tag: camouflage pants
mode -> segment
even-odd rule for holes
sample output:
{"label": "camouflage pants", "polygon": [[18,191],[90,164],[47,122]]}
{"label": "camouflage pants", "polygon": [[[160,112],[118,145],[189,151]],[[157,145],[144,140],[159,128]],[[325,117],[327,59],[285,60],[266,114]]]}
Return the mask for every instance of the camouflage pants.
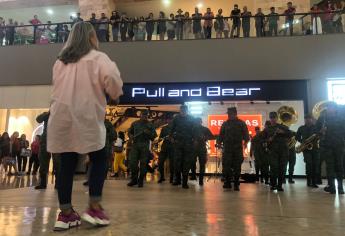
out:
{"label": "camouflage pants", "polygon": [[131,175],[132,181],[136,181],[139,177],[139,181],[143,181],[144,178],[146,174],[147,168],[147,163],[149,156],[150,151],[149,150],[149,144],[147,143],[134,143],[132,147],[129,155],[130,157],[130,163]]}
{"label": "camouflage pants", "polygon": [[320,156],[321,154],[322,159],[324,159],[326,163],[327,176],[330,182],[336,178],[343,178],[343,171],[344,173],[343,164],[343,159],[344,151],[342,146],[338,147],[322,147],[320,151]]}
{"label": "camouflage pants", "polygon": [[187,176],[192,165],[194,159],[193,158],[193,147],[192,143],[188,143],[184,142],[180,141],[182,142],[175,143],[174,148],[174,160],[175,178],[179,181],[181,177],[181,174],[185,176]]}
{"label": "camouflage pants", "polygon": [[241,167],[243,160],[243,152],[242,147],[238,147],[236,148],[228,147],[230,148],[225,147],[223,154],[222,160],[223,172],[226,183],[227,182],[231,181],[233,179],[235,183],[239,184],[239,180],[241,173]]}
{"label": "camouflage pants", "polygon": [[269,157],[269,162],[271,170],[271,185],[274,187],[278,186],[277,185],[281,187],[285,178],[286,167],[288,160],[288,149],[281,147],[282,148],[277,148],[270,150]]}

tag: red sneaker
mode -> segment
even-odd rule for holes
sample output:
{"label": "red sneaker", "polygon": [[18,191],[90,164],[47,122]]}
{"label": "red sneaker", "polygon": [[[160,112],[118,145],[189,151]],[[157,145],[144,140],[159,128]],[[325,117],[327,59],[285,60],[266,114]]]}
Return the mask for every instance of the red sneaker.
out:
{"label": "red sneaker", "polygon": [[110,222],[109,218],[105,215],[104,210],[97,210],[89,209],[82,215],[82,219],[87,222],[93,225],[98,226],[106,226],[110,224]]}
{"label": "red sneaker", "polygon": [[54,231],[62,231],[67,230],[71,228],[79,226],[81,223],[81,219],[77,212],[73,211],[70,215],[66,215],[61,212],[59,213],[58,218],[56,222],[54,227]]}

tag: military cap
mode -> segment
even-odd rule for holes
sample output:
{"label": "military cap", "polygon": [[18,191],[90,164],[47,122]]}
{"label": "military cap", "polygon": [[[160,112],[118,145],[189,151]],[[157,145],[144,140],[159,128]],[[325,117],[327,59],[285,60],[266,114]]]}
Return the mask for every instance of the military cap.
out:
{"label": "military cap", "polygon": [[237,114],[237,108],[235,107],[230,107],[227,109],[227,113],[230,114]]}
{"label": "military cap", "polygon": [[270,120],[271,119],[276,118],[278,118],[278,116],[277,112],[270,112],[269,115]]}

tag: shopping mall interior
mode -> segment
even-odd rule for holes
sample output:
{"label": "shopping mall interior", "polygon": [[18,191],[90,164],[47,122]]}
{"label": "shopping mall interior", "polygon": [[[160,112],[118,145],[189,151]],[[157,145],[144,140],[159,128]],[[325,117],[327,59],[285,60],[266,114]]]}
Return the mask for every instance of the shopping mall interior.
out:
{"label": "shopping mall interior", "polygon": [[[150,170],[146,175],[144,188],[131,188],[127,186],[131,177],[128,171],[115,171],[112,161],[104,184],[102,206],[112,222],[106,227],[94,227],[83,221],[80,226],[63,232],[54,232],[55,221],[59,216],[58,190],[54,189],[56,182],[56,165],[50,160],[47,189],[38,190],[34,187],[41,184],[40,174],[26,174],[26,167],[19,173],[9,174],[4,168],[5,158],[1,153],[0,166],[0,236],[51,235],[206,235],[210,236],[219,235],[270,236],[281,235],[345,235],[345,196],[338,191],[332,195],[324,190],[329,184],[329,167],[325,158],[319,167],[321,180],[316,189],[307,185],[306,159],[303,152],[297,153],[293,176],[289,176],[288,165],[285,170],[286,178],[292,177],[295,183],[286,181],[283,192],[271,190],[271,186],[257,179],[257,165],[251,150],[253,142],[249,141],[243,148],[243,161],[241,165],[240,192],[223,188],[224,174],[222,161],[224,152],[216,143],[221,127],[228,119],[228,107],[236,107],[239,119],[245,122],[251,140],[256,136],[255,127],[265,130],[265,123],[270,120],[270,113],[279,111],[283,107],[291,108],[293,112],[288,129],[294,133],[305,123],[306,115],[311,114],[316,122],[321,113],[315,108],[322,102],[332,102],[342,109],[345,104],[345,33],[345,1],[331,0],[331,10],[327,8],[328,0],[292,0],[295,15],[290,27],[286,13],[288,1],[278,0],[261,1],[257,0],[58,0],[0,0],[0,132],[25,134],[32,154],[35,137],[44,133],[44,123],[37,123],[37,117],[51,108],[51,102],[53,65],[67,38],[58,29],[58,25],[66,25],[69,33],[72,25],[77,23],[78,12],[86,22],[94,12],[98,19],[103,12],[108,18],[114,10],[127,17],[126,24],[135,26],[135,17],[148,16],[151,11],[156,20],[162,10],[168,18],[170,13],[177,14],[178,9],[193,14],[196,6],[203,15],[209,7],[215,15],[221,8],[226,21],[233,27],[233,19],[230,13],[236,3],[241,11],[245,5],[253,14],[249,18],[249,37],[245,37],[242,25],[239,35],[227,37],[215,29],[218,19],[212,17],[211,37],[206,37],[206,18],[202,19],[202,36],[198,39],[190,28],[190,37],[178,38],[178,22],[175,18],[168,21],[174,23],[174,39],[166,34],[161,37],[158,29],[161,21],[154,21],[155,28],[151,40],[137,38],[138,29],[126,32],[114,31],[115,23],[107,22],[107,40],[102,41],[95,26],[100,43],[99,49],[115,62],[121,74],[123,95],[119,99],[119,104],[109,103],[106,108],[106,118],[112,123],[113,131],[125,133],[126,143],[130,138],[128,131],[134,122],[139,120],[144,111],[148,111],[148,120],[153,125],[158,136],[171,120],[179,115],[181,105],[186,105],[190,116],[202,119],[202,125],[210,130],[214,138],[205,141],[207,161],[205,167],[204,185],[193,179],[188,181],[189,189],[173,186],[167,181],[160,183],[159,164],[163,141],[157,138],[149,143],[152,156],[147,165]],[[79,156],[73,184],[73,208],[81,214],[88,206],[89,188],[83,184],[88,180],[87,154],[83,153]],[[278,32],[277,37],[269,37],[269,13],[272,6],[280,16],[277,25]],[[265,17],[262,37],[258,36],[258,18],[254,16],[260,7]],[[167,160],[164,171],[166,178],[170,175],[169,167],[175,164]],[[121,163],[128,167],[130,152],[125,148],[126,157]],[[196,175],[200,178],[200,161],[196,160]],[[36,14],[41,23],[33,24],[32,19]],[[52,28],[56,29],[50,34],[44,34]],[[247,20],[239,15],[243,25]],[[17,24],[11,25],[9,19],[13,19]],[[309,10],[315,5],[318,12]],[[28,157],[24,166],[30,166]],[[3,146],[1,137],[0,148],[2,154]],[[302,144],[297,141],[293,149]],[[151,18],[140,23],[148,24]],[[22,36],[25,27],[27,34]]]}

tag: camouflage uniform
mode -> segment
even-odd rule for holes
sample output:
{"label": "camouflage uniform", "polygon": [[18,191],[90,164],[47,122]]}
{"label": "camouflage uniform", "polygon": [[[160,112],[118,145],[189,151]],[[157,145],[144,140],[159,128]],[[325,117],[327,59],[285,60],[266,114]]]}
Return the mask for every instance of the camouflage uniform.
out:
{"label": "camouflage uniform", "polygon": [[[49,170],[49,166],[51,157],[51,153],[47,152],[47,128],[49,117],[49,112],[45,112],[36,117],[36,121],[39,123],[44,123],[43,132],[40,139],[40,144],[39,157],[40,167],[39,171],[40,175],[40,181],[38,186],[36,186],[36,189],[45,189],[47,185],[47,181]],[[59,173],[60,161],[58,154],[53,154],[53,172],[55,175],[55,187],[56,189],[58,185],[57,181],[57,177]]]}
{"label": "camouflage uniform", "polygon": [[[318,145],[316,140],[313,144],[313,148],[311,150],[307,150],[307,149],[303,152],[304,160],[306,166],[307,186],[316,186],[318,182],[319,171],[320,159],[319,150]],[[301,143],[302,143],[312,135],[317,133],[316,126],[314,125],[306,126],[308,125],[304,125],[300,127],[297,129],[296,140]]]}
{"label": "camouflage uniform", "polygon": [[326,164],[327,175],[330,193],[335,193],[335,179],[337,179],[338,185],[338,189],[339,193],[343,193],[343,166],[344,144],[345,130],[344,123],[343,119],[336,115],[322,115],[318,120],[316,125],[317,131],[321,130],[324,125],[326,128],[326,132],[321,136],[320,143],[320,153],[321,159],[325,160]]}
{"label": "camouflage uniform", "polygon": [[111,168],[113,165],[112,166],[113,148],[113,144],[117,137],[117,132],[116,134],[115,129],[111,122],[109,120],[105,119],[105,122],[104,122],[106,130],[106,135],[105,152],[108,159],[108,168]]}
{"label": "camouflage uniform", "polygon": [[233,178],[235,186],[235,190],[239,190],[239,180],[241,172],[241,167],[243,160],[243,141],[248,143],[249,139],[249,134],[248,129],[244,121],[237,118],[232,120],[226,120],[221,127],[220,133],[217,140],[217,144],[223,143],[223,158],[222,156],[224,179],[224,188],[231,188],[231,181]]}
{"label": "camouflage uniform", "polygon": [[[132,185],[139,183],[140,188],[143,184],[144,178],[145,177],[147,168],[146,167],[148,159],[150,152],[149,146],[151,141],[153,141],[157,136],[155,129],[152,123],[146,120],[140,120],[133,122],[129,130],[129,133],[133,139],[133,143],[131,147],[130,156],[131,181]],[[139,171],[139,162],[140,164],[140,174]]]}
{"label": "camouflage uniform", "polygon": [[174,171],[174,147],[169,137],[170,132],[171,128],[171,124],[169,124],[162,128],[162,129],[160,133],[159,139],[163,141],[159,155],[159,166],[160,178],[159,182],[161,182],[165,180],[164,175],[164,164],[167,159],[169,160],[170,176],[170,183],[174,182],[173,181]]}
{"label": "camouflage uniform", "polygon": [[193,143],[195,128],[196,124],[194,119],[189,115],[181,116],[183,115],[177,115],[173,120],[171,126],[170,136],[173,137],[174,143],[174,153],[175,159],[174,164],[175,174],[174,185],[178,185],[181,184],[181,173],[183,177],[183,187],[188,188],[187,181],[188,183],[188,174],[190,169],[193,162]]}
{"label": "camouflage uniform", "polygon": [[[287,126],[280,124],[277,124],[268,126],[264,129],[263,134],[267,141],[270,137],[272,140],[268,142],[269,156],[269,162],[271,170],[271,189],[273,190],[278,189],[279,191],[283,191],[282,185],[285,181],[285,177],[286,167],[288,161],[289,155],[288,141],[292,136],[291,132]],[[276,133],[279,128],[283,133]]]}
{"label": "camouflage uniform", "polygon": [[252,152],[255,158],[255,165],[256,177],[258,181],[260,176],[259,173],[261,174],[261,182],[265,181],[266,185],[268,183],[269,169],[269,163],[267,154],[265,151],[263,141],[264,143],[263,136],[263,132],[260,132],[255,135],[251,141],[251,154]]}
{"label": "camouflage uniform", "polygon": [[203,180],[205,172],[205,168],[207,160],[207,153],[206,142],[211,139],[213,138],[213,134],[211,132],[208,128],[201,125],[197,125],[195,129],[195,139],[194,146],[195,144],[194,152],[194,156],[193,154],[194,159],[191,167],[192,175],[194,175],[195,177],[196,171],[196,163],[198,157],[200,169],[199,170],[199,185],[203,186]]}

